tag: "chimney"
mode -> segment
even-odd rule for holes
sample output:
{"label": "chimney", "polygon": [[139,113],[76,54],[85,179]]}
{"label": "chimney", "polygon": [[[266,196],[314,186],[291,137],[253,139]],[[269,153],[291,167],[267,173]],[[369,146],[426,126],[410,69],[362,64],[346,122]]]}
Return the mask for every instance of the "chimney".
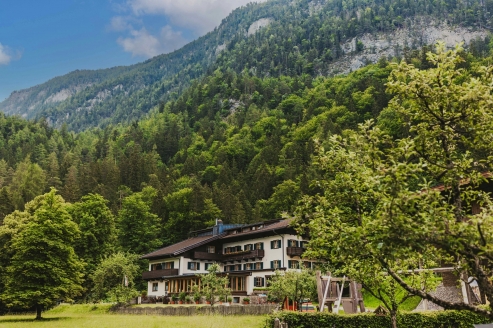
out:
{"label": "chimney", "polygon": [[216,219],[216,224],[213,229],[213,235],[218,235],[223,233],[224,232],[224,228],[223,221],[219,219]]}

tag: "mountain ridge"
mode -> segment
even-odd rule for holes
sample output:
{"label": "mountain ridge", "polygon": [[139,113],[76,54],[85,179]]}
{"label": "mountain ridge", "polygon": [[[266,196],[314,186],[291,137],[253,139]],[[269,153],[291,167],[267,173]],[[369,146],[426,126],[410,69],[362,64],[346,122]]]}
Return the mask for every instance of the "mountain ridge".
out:
{"label": "mountain ridge", "polygon": [[[434,42],[439,38],[423,37],[431,22],[438,34],[463,29],[470,30],[464,39],[467,43],[486,36],[491,17],[475,15],[462,15],[462,11],[468,8],[467,12],[482,9],[493,11],[493,2],[473,1],[464,8],[458,2],[454,5],[422,0],[407,4],[397,0],[381,0],[369,5],[359,0],[348,3],[336,0],[319,1],[299,0],[295,1],[273,0],[267,2],[252,4],[236,9],[213,31],[172,53],[160,55],[137,64],[93,71],[76,71],[31,88],[16,92],[0,104],[0,110],[10,115],[18,115],[28,119],[46,119],[49,125],[60,128],[65,122],[72,131],[80,131],[90,128],[122,123],[127,124],[139,119],[161,103],[176,99],[188,88],[193,80],[202,78],[220,68],[230,69],[238,73],[246,69],[259,76],[297,75],[328,76],[349,72],[384,57],[402,56],[407,48],[416,49]],[[375,50],[372,43],[378,42],[379,35],[390,40],[387,47]],[[399,32],[407,38],[409,29],[414,29],[415,38],[407,40],[395,37]]]}

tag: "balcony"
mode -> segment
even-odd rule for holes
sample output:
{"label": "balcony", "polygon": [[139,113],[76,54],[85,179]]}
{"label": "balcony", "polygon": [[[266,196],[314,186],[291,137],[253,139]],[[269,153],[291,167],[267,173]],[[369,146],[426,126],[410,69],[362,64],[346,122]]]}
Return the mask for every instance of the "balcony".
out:
{"label": "balcony", "polygon": [[292,257],[295,256],[301,256],[305,250],[304,248],[300,247],[287,247],[286,249],[287,255]]}
{"label": "balcony", "polygon": [[203,252],[199,252],[195,251],[192,258],[195,259],[200,260],[204,260],[221,261],[223,258],[221,254],[211,253]]}
{"label": "balcony", "polygon": [[170,276],[174,276],[178,275],[179,270],[177,269],[164,269],[162,270],[158,270],[143,272],[142,277],[145,280],[158,279],[162,279],[160,278]]}
{"label": "balcony", "polygon": [[222,254],[222,260],[223,262],[232,261],[237,261],[246,260],[254,258],[262,258],[266,255],[264,250],[253,250],[251,251],[244,251],[226,254]]}

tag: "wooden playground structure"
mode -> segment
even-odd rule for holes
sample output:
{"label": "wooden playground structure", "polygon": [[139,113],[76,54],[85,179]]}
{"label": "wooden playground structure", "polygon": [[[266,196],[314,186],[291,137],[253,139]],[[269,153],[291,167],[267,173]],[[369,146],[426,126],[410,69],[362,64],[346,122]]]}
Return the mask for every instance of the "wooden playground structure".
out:
{"label": "wooden playground structure", "polygon": [[[360,312],[366,312],[361,291],[362,285],[345,277],[341,278],[334,277],[329,273],[326,275],[322,275],[320,271],[317,271],[316,276],[317,290],[320,312],[324,311],[325,307],[327,307],[329,312],[338,314],[341,307],[347,315]],[[349,290],[343,286],[348,283],[349,285]]]}

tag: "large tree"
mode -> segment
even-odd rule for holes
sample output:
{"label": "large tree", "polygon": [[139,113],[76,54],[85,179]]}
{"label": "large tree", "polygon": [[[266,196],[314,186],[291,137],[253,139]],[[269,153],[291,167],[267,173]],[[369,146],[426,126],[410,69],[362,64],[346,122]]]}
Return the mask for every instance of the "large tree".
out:
{"label": "large tree", "polygon": [[[21,225],[7,224],[17,231],[11,231],[8,252],[12,255],[6,269],[4,279],[5,287],[1,295],[2,300],[9,306],[27,308],[36,308],[36,319],[41,319],[42,310],[53,305],[59,300],[69,300],[80,293],[82,289],[83,266],[74,252],[73,244],[79,233],[79,229],[68,214],[64,200],[53,190],[33,201],[32,212],[26,211],[24,215],[14,213],[12,217],[16,216],[27,217]],[[5,236],[9,237],[8,230]]]}
{"label": "large tree", "polygon": [[[395,129],[389,128],[388,121],[383,120],[377,125],[370,122],[360,126],[359,131],[331,137],[321,148],[314,162],[322,177],[313,183],[321,192],[314,196],[306,196],[298,209],[298,227],[311,235],[309,256],[327,259],[348,272],[357,262],[375,266],[377,271],[384,271],[407,291],[449,309],[469,310],[493,319],[493,309],[462,303],[452,303],[438,298],[412,282],[422,270],[445,264],[454,266],[458,275],[466,285],[471,278],[476,280],[485,298],[491,303],[493,299],[493,204],[489,194],[482,189],[492,171],[493,142],[493,67],[476,67],[474,75],[462,67],[462,48],[446,51],[444,44],[439,43],[435,53],[427,54],[431,69],[420,70],[404,62],[394,65],[388,84],[388,92],[395,95],[386,112],[388,117],[395,117],[393,128],[398,127],[400,139],[393,138]],[[479,205],[482,212],[474,211]]]}
{"label": "large tree", "polygon": [[[105,257],[110,255],[115,251],[117,240],[117,234],[115,224],[115,219],[107,205],[107,201],[102,196],[95,194],[90,194],[81,198],[81,201],[69,206],[68,210],[72,217],[74,222],[78,224],[80,231],[80,236],[75,242],[75,250],[80,259],[85,262],[85,276],[89,278],[99,264]],[[85,290],[85,297],[89,297],[93,283],[91,279],[86,279],[84,284]]]}
{"label": "large tree", "polygon": [[119,235],[120,244],[124,251],[140,254],[145,254],[162,245],[160,233],[161,229],[159,225],[159,219],[157,215],[151,212],[152,205],[154,200],[157,195],[157,191],[152,187],[144,187],[141,192],[135,193],[125,198],[122,203],[122,207],[118,213]]}

